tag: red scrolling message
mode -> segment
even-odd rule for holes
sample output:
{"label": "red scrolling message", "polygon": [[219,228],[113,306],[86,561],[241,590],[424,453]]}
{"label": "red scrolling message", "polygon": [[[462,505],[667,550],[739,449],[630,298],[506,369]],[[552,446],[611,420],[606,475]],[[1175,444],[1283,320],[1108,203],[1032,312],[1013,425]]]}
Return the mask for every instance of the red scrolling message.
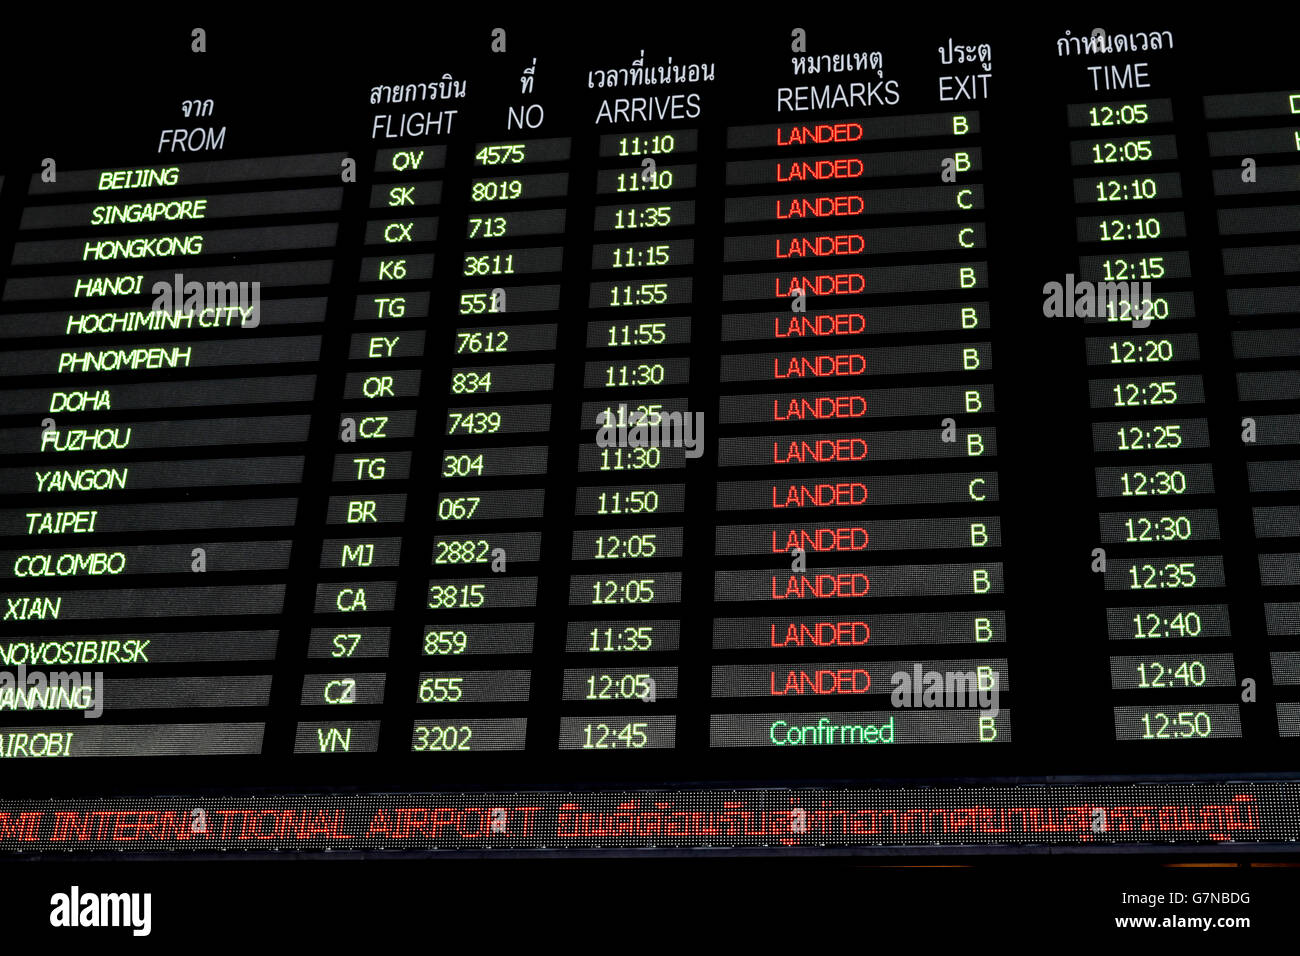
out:
{"label": "red scrolling message", "polygon": [[[1285,840],[1300,797],[1293,782],[1275,782],[1234,789],[1196,785],[1013,787],[920,794],[901,801],[895,791],[754,791],[579,794],[562,793],[433,795],[429,794],[222,798],[207,805],[178,803],[179,799],[99,801],[96,809],[61,807],[51,800],[23,807],[8,801],[0,812],[0,852],[54,850],[113,850],[324,849],[521,848],[572,849],[595,846],[814,846],[1145,843]],[[834,676],[845,692],[858,691],[859,675]]]}

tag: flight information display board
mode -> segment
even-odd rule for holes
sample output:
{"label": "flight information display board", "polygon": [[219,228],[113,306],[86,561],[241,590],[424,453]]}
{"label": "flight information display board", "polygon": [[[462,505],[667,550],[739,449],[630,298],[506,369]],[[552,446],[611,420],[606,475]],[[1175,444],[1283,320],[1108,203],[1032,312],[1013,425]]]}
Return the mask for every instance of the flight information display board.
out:
{"label": "flight information display board", "polygon": [[[847,850],[1289,846],[1300,833],[1300,82],[1281,32],[1115,12],[1088,24],[1057,10],[1026,26],[922,17],[884,26],[788,11],[701,31],[629,16],[602,25],[487,17],[425,27],[382,18],[335,27],[169,19],[60,36],[56,49],[5,39],[7,140],[0,191],[0,853],[274,850],[546,850],[789,847]],[[141,69],[101,71],[103,52]]]}

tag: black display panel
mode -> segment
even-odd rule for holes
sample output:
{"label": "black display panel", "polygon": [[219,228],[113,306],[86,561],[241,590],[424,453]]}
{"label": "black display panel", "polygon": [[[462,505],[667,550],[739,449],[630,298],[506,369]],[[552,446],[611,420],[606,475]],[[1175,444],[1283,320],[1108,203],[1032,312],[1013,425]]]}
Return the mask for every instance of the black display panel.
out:
{"label": "black display panel", "polygon": [[[476,18],[425,31],[369,20],[338,27],[174,18],[65,36],[59,82],[19,82],[45,48],[6,40],[8,140],[0,185],[0,762],[0,852],[355,850],[576,853],[598,848],[1010,851],[1120,846],[1285,847],[1297,838],[1300,771],[1300,90],[1283,34],[1174,16],[1107,15],[1097,30],[1062,10],[1016,25],[971,18],[851,24],[815,14],[726,25],[725,34],[615,18],[596,35],[542,20]],[[100,77],[90,54],[107,48],[152,67]]]}

